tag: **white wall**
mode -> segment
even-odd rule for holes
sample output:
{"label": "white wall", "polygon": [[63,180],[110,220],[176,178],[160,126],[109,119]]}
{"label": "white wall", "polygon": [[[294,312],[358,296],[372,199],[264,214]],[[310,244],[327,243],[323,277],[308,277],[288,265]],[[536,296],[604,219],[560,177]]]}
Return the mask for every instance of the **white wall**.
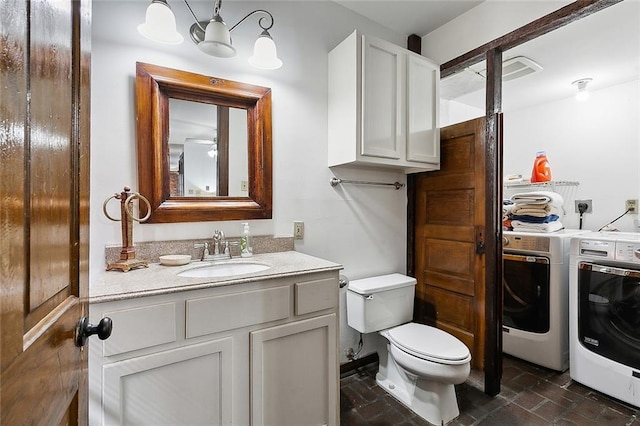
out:
{"label": "white wall", "polygon": [[430,33],[422,37],[422,54],[442,64],[525,25],[572,2],[568,0],[547,0],[543,1],[535,0],[485,0],[484,2]]}
{"label": "white wall", "polygon": [[[545,150],[551,166],[553,180],[578,181],[580,185],[576,189],[559,191],[564,197],[582,200],[593,199],[593,214],[584,214],[583,229],[595,231],[623,213],[626,199],[638,199],[640,195],[640,125],[638,119],[640,115],[640,79],[631,82],[592,92],[590,98],[584,102],[579,102],[573,97],[554,102],[504,114],[504,174],[521,174],[526,178],[530,177],[536,151]],[[573,202],[564,204],[568,214],[561,220],[566,227],[577,229],[580,221]],[[636,231],[634,220],[638,220],[638,215],[627,215],[612,225],[617,229],[629,232]]]}
{"label": "white wall", "polygon": [[[356,28],[402,46],[407,43],[404,38],[332,2],[224,2],[222,16],[231,25],[255,8],[267,8],[275,17],[276,22],[271,32],[285,66],[276,71],[263,71],[252,68],[246,61],[259,31],[255,21],[245,22],[232,33],[238,56],[231,59],[214,58],[201,53],[189,39],[187,29],[191,22],[184,3],[170,0],[185,42],[178,46],[157,45],[140,37],[134,28],[142,21],[148,1],[106,1],[96,0],[93,10],[92,84],[91,198],[90,272],[92,279],[105,271],[104,250],[105,244],[121,244],[120,226],[102,215],[102,201],[127,185],[137,190],[134,94],[135,62],[140,61],[273,88],[273,219],[249,221],[254,235],[291,235],[294,219],[305,222],[305,239],[296,243],[296,250],[345,265],[343,273],[351,279],[392,272],[406,272],[406,191],[383,187],[348,185],[333,188],[328,184],[333,172],[327,167],[327,52]],[[168,224],[135,224],[134,241],[155,241],[177,239],[210,238],[217,227],[228,236],[239,236],[242,229],[239,221]],[[340,169],[335,172],[342,178],[405,182],[405,175],[392,172]],[[342,289],[341,340],[343,349],[357,346],[357,332],[347,327]],[[201,19],[210,16],[212,2],[192,1],[192,6]]]}
{"label": "white wall", "polygon": [[[545,150],[550,161],[553,181],[578,181],[578,186],[558,186],[553,188],[565,198],[565,215],[561,220],[566,228],[579,229],[579,216],[575,211],[575,200],[592,200],[593,213],[584,215],[582,229],[596,231],[616,218],[624,212],[625,200],[640,198],[640,131],[640,79],[592,92],[590,98],[584,102],[579,102],[573,97],[511,112],[504,113],[504,148],[503,155],[504,175],[521,174],[525,180],[530,178],[536,151]],[[443,101],[441,105],[442,126],[471,119],[484,114],[484,112],[456,102]],[[638,215],[625,215],[610,227],[627,232],[638,232]],[[516,193],[534,190],[522,187],[505,188],[504,197],[508,198]]]}
{"label": "white wall", "polygon": [[[579,186],[556,188],[566,200],[565,207],[566,215],[562,220],[566,228],[579,228],[579,218],[575,211],[574,200],[592,199],[593,213],[584,215],[583,229],[597,230],[623,213],[626,199],[638,199],[640,192],[640,174],[637,166],[640,162],[640,132],[639,115],[640,84],[638,80],[592,92],[589,101],[579,104],[573,97],[504,114],[504,175],[521,174],[527,180],[530,176],[536,151],[545,149],[551,164],[553,180],[579,181]],[[570,2],[557,0],[538,2],[523,1],[511,2],[488,0],[422,38],[422,54],[443,63],[454,58],[563,6]],[[441,105],[441,122],[446,125],[470,119],[484,113],[454,102],[443,101]],[[637,216],[627,215],[611,226],[622,231],[638,231]],[[506,198],[525,189],[504,190]]]}
{"label": "white wall", "polygon": [[484,109],[477,108],[454,101],[441,99],[440,102],[440,128],[450,125],[466,121],[480,117],[484,117],[486,113]]}

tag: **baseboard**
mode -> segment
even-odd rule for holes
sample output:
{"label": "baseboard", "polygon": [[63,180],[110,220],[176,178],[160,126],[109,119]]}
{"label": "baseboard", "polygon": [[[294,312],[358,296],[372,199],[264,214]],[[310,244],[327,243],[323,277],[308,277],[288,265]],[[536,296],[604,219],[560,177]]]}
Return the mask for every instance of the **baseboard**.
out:
{"label": "baseboard", "polygon": [[373,363],[377,363],[379,359],[378,354],[374,352],[374,353],[370,354],[346,363],[340,365],[340,374],[342,375],[351,371],[367,365]]}

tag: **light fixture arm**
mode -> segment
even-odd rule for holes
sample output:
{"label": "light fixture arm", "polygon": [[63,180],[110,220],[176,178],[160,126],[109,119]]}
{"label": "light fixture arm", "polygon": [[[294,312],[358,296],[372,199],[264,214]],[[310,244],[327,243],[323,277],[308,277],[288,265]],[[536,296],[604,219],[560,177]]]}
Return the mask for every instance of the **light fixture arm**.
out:
{"label": "light fixture arm", "polygon": [[[269,12],[262,9],[258,9],[251,12],[245,16],[239,21],[231,27],[230,26],[229,32],[233,31],[234,29],[247,19],[253,15],[257,13],[262,13],[268,16],[271,24],[267,26],[263,25],[263,20],[268,18],[263,16],[258,21],[258,25],[265,31],[267,31],[273,27],[274,23],[274,19],[273,15]],[[183,0],[186,6],[193,18],[195,23],[198,27],[203,33],[206,31],[206,25],[204,25],[209,21],[199,21],[196,15],[191,7],[188,3],[187,0]],[[213,18],[219,18],[222,4],[222,0],[215,0],[213,10]]]}
{"label": "light fixture arm", "polygon": [[[239,21],[229,29],[230,32],[251,16],[257,13],[263,13],[267,15],[270,19],[271,24],[267,27],[263,26],[262,22],[265,17],[261,17],[258,22],[258,25],[264,30],[268,30],[272,28],[274,24],[274,19],[271,13],[262,9],[258,9],[251,12],[245,16]],[[214,3],[213,14],[214,18],[219,17],[222,4],[222,0],[215,0]]]}
{"label": "light fixture arm", "polygon": [[[204,40],[205,36],[206,28],[210,21],[199,21],[192,9],[187,2],[187,0],[183,0],[189,10],[195,21],[195,22],[190,29],[190,36],[193,42],[197,44]],[[274,23],[273,15],[267,11],[260,8],[249,13],[229,29],[229,33],[251,16],[255,14],[260,13],[267,15],[262,17],[258,20],[258,24],[263,31],[267,31],[273,27]],[[214,0],[213,15],[212,19],[222,23],[220,15],[222,0]],[[262,21],[268,18],[270,23],[267,27]]]}
{"label": "light fixture arm", "polygon": [[[246,15],[229,29],[220,15],[222,0],[213,0],[213,15],[209,21],[200,21],[187,0],[183,1],[194,21],[189,30],[189,34],[192,40],[203,53],[220,58],[229,58],[235,56],[236,50],[232,44],[230,33],[237,27],[253,15],[260,14],[265,15],[258,18],[258,24],[262,31],[254,45],[254,54],[247,59],[251,65],[261,69],[279,69],[282,65],[282,61],[277,57],[276,46],[268,31],[274,26],[275,20],[271,13],[263,9],[256,9]],[[140,24],[137,28],[141,35],[156,42],[171,44],[180,44],[184,39],[176,30],[175,16],[171,10],[167,0],[152,0],[146,11],[144,23]]]}
{"label": "light fixture arm", "polygon": [[190,6],[187,1],[188,0],[183,0],[187,8],[191,14],[194,19],[195,23],[200,29],[204,34],[205,30],[205,29],[200,22]]}
{"label": "light fixture arm", "polygon": [[[231,27],[229,31],[233,31],[237,26],[243,22],[248,18],[253,15],[257,13],[264,13],[269,17],[270,21],[270,25],[266,26],[266,28],[263,24],[263,20],[267,18],[262,16],[258,21],[258,25],[265,31],[267,31],[273,27],[274,23],[274,19],[271,13],[262,9],[258,9],[251,12],[241,19],[241,20]],[[217,0],[220,1],[222,0]]]}

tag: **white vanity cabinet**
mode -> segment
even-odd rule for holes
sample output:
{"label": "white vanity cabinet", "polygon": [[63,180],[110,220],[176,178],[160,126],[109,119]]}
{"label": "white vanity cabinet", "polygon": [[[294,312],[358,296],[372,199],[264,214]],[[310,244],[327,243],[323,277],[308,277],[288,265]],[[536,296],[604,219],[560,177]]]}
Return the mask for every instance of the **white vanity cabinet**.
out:
{"label": "white vanity cabinet", "polygon": [[106,316],[113,320],[113,334],[105,341],[91,340],[89,346],[90,425],[138,424],[276,425],[337,425],[339,421],[339,393],[337,312],[338,302],[338,270],[311,273],[215,287],[94,303],[90,304],[90,318],[94,324]]}
{"label": "white vanity cabinet", "polygon": [[438,65],[427,58],[385,41],[355,31],[329,53],[328,82],[329,86],[328,101],[328,166],[334,166],[347,164],[374,167],[387,167],[403,169],[407,173],[439,169],[440,159],[440,144],[438,122],[439,86],[440,74]]}

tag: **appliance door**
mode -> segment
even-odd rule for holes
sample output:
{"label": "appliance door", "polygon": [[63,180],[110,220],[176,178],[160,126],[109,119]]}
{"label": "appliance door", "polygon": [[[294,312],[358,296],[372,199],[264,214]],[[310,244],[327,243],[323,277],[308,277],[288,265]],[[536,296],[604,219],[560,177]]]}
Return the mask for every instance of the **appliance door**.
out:
{"label": "appliance door", "polygon": [[549,293],[550,287],[550,262],[548,257],[503,253],[503,284],[504,289],[503,312],[503,325],[509,327],[535,333],[545,333],[549,331],[550,325]]}
{"label": "appliance door", "polygon": [[581,345],[585,348],[602,356],[633,368],[640,369],[640,271],[620,268],[581,261],[578,265],[578,337]]}

